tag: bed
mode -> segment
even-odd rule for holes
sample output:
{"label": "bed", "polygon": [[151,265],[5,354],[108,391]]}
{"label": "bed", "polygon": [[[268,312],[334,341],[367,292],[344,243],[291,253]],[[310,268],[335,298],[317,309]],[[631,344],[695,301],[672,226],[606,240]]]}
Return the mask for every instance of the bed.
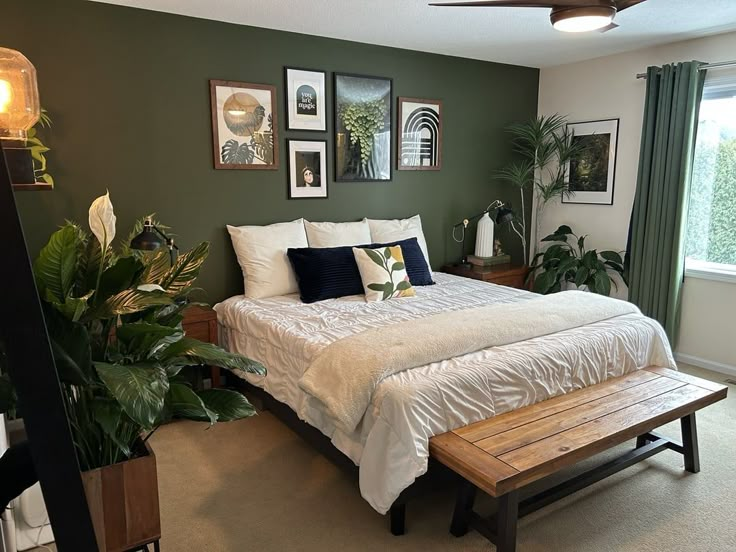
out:
{"label": "bed", "polygon": [[418,288],[415,298],[368,303],[359,295],[304,305],[296,294],[256,300],[237,295],[215,305],[224,347],[262,362],[269,368],[266,378],[248,374],[243,377],[292,409],[304,421],[323,432],[336,448],[358,465],[361,496],[379,513],[386,513],[403,490],[427,470],[429,437],[652,365],[676,367],[665,333],[658,323],[638,313],[626,315],[505,346],[491,348],[404,371],[385,378],[376,389],[359,426],[352,432],[341,431],[319,402],[302,390],[298,382],[314,358],[334,341],[371,329],[446,312],[504,303],[522,302],[538,296],[530,292],[435,272],[436,285]]}

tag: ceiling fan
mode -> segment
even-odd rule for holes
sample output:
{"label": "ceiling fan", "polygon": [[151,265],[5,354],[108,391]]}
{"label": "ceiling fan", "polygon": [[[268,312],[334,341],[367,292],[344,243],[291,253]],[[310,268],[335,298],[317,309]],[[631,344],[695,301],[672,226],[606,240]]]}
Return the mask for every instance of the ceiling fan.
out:
{"label": "ceiling fan", "polygon": [[647,0],[541,0],[537,1],[529,0],[477,0],[479,1],[429,3],[433,6],[454,7],[516,7],[551,8],[550,19],[552,24],[555,29],[566,32],[585,32],[595,30],[606,31],[619,26],[612,21],[617,13]]}

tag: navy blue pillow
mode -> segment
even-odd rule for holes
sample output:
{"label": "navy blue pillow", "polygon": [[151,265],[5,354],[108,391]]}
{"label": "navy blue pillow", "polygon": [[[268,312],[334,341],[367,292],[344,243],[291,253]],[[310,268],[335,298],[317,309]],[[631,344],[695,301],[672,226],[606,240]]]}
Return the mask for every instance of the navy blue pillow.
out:
{"label": "navy blue pillow", "polygon": [[[291,248],[287,250],[287,255],[295,271],[300,291],[301,300],[307,304],[328,299],[360,294],[364,293],[361,277],[352,250],[352,245],[328,248]],[[416,238],[411,238],[406,240],[390,243],[357,246],[374,248],[400,245],[402,249],[406,271],[413,286],[434,285],[426,261]]]}

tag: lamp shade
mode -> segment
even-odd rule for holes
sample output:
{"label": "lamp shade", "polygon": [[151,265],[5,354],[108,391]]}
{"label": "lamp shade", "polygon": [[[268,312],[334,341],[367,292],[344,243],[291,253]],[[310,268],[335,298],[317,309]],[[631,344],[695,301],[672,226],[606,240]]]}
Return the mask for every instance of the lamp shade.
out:
{"label": "lamp shade", "polygon": [[496,216],[496,224],[502,224],[510,222],[514,220],[514,214],[512,210],[506,207],[502,207],[497,210]]}
{"label": "lamp shade", "polygon": [[137,250],[152,251],[157,249],[165,244],[165,239],[156,232],[153,227],[151,221],[145,221],[142,232],[133,238],[130,243],[130,247]]}
{"label": "lamp shade", "polygon": [[40,114],[40,105],[35,67],[31,63],[24,55],[17,51],[5,48],[0,48],[0,138],[10,140],[26,140],[28,130],[38,121]]}

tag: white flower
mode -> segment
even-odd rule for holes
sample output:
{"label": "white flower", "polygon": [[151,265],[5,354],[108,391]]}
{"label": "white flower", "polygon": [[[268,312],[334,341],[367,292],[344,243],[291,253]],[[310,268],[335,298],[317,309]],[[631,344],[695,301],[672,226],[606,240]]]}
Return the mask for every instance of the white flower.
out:
{"label": "white flower", "polygon": [[97,198],[91,205],[89,211],[89,225],[92,232],[98,240],[103,250],[106,250],[115,237],[116,230],[115,226],[116,222],[116,218],[108,191],[105,195]]}
{"label": "white flower", "polygon": [[137,287],[137,290],[146,292],[150,292],[159,291],[163,292],[165,291],[160,285],[154,284],[142,284]]}

